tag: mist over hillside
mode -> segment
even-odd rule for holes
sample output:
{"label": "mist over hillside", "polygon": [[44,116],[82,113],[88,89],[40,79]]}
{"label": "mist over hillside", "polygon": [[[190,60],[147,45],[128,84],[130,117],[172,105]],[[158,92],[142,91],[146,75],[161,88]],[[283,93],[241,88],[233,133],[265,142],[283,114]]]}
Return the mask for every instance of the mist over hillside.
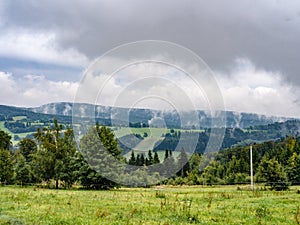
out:
{"label": "mist over hillside", "polygon": [[[218,112],[213,115],[210,112],[202,110],[197,111],[199,121],[193,121],[194,112],[185,112],[180,115],[180,113],[175,111],[163,111],[148,109],[133,108],[133,109],[89,104],[83,103],[76,103],[76,108],[80,110],[81,115],[85,115],[88,112],[94,112],[94,117],[100,119],[111,120],[113,124],[118,120],[122,119],[129,122],[133,125],[139,126],[139,124],[143,124],[156,127],[163,126],[171,128],[178,128],[188,126],[189,129],[194,127],[200,124],[200,128],[210,128],[214,119],[215,121],[219,117],[224,118],[224,126],[232,128],[247,128],[251,126],[265,125],[277,122],[283,122],[294,118],[261,115],[253,113],[244,113],[229,111],[223,112],[225,111]],[[55,115],[66,116],[72,116],[73,103],[67,102],[60,102],[58,103],[52,103],[32,108],[28,108],[28,110],[38,113]],[[182,124],[182,119],[183,115],[186,121],[186,124]],[[121,113],[126,116],[118,116]],[[157,122],[162,120],[164,122]]]}

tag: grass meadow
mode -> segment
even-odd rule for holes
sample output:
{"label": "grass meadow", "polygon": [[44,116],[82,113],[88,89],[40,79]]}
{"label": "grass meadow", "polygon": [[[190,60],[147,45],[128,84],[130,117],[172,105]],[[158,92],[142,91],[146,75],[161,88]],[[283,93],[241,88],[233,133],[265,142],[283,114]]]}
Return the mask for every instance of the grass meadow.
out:
{"label": "grass meadow", "polygon": [[150,188],[123,188],[107,191],[65,190],[58,190],[29,187],[25,188],[8,186],[0,187],[0,224],[123,224],[160,224],[164,225],[179,224],[273,224],[291,224],[295,225],[300,223],[299,207],[300,203],[300,195],[297,187],[293,187],[288,191],[283,192],[263,191],[252,191],[234,186],[208,187],[197,186],[187,187],[179,187],[161,186]]}

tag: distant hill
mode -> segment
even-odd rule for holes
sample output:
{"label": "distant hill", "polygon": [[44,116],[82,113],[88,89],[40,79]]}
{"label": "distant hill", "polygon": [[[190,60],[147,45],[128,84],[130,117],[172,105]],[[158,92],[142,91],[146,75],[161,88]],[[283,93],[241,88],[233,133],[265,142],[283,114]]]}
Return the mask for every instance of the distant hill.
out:
{"label": "distant hill", "polygon": [[55,117],[61,121],[64,121],[64,123],[71,123],[71,119],[69,116],[65,116],[61,114],[55,114],[55,115],[51,113],[47,114],[48,113],[43,113],[35,112],[31,110],[26,108],[16,107],[12,106],[0,105],[0,120],[2,121],[7,120],[11,120],[14,118],[12,117],[22,116],[26,116],[28,121],[38,121],[36,120],[43,121],[52,121],[54,117]]}
{"label": "distant hill", "polygon": [[[277,122],[272,124],[264,125],[260,125],[244,129],[236,128],[226,128],[225,131],[221,149],[224,149],[237,146],[243,146],[255,143],[261,143],[267,141],[274,141],[288,136],[299,137],[300,135],[300,120],[290,120],[281,123]],[[193,152],[194,150],[199,153],[203,153],[206,148],[208,141],[210,137],[211,129],[207,129],[204,131],[199,133],[188,131],[184,131],[171,133],[167,133],[162,141],[154,145],[154,151],[158,151],[162,150],[167,149],[174,151],[183,148],[188,152]],[[195,138],[199,138],[196,147],[191,144]]]}
{"label": "distant hill", "polygon": [[[131,109],[87,104],[83,103],[76,106],[82,111],[95,110],[95,118],[106,120],[111,120],[113,115],[117,112],[129,112],[129,122],[133,125],[139,126],[140,124],[144,124],[149,125],[149,123],[155,122],[155,119],[160,118],[164,120],[168,128],[180,128],[182,122],[178,113],[173,111],[162,111],[147,109]],[[226,127],[235,128],[247,128],[251,126],[265,125],[270,124],[277,122],[283,122],[288,120],[292,118],[261,115],[252,113],[243,113],[228,111],[224,112],[219,112],[219,115],[225,115],[226,121]],[[38,113],[65,116],[72,116],[73,104],[69,102],[62,102],[58,103],[52,103],[33,108],[28,108],[28,110]],[[210,113],[205,111],[199,110],[198,113],[201,128],[211,128],[211,123],[214,118]],[[191,126],[196,122],[191,120],[192,121],[188,121]],[[187,113],[187,116],[185,113],[185,118],[193,117]]]}
{"label": "distant hill", "polygon": [[[246,144],[250,142],[260,142],[268,140],[275,140],[290,135],[296,135],[299,131],[300,124],[299,120],[288,120],[288,118],[261,115],[250,113],[224,112],[218,112],[222,115],[226,115],[226,126],[225,137],[222,146],[222,148]],[[23,108],[10,106],[0,105],[0,129],[10,133],[12,136],[14,145],[21,139],[25,137],[33,138],[33,134],[39,128],[51,126],[55,117],[62,126],[72,126],[72,116],[73,104],[68,102],[62,102],[60,103],[53,103],[34,108]],[[149,109],[129,109],[87,104],[78,104],[75,109],[81,112],[92,112],[91,114],[95,115],[95,119],[102,125],[121,127],[128,127],[141,128],[154,127],[161,128],[165,125],[170,129],[178,129],[182,132],[195,129],[193,118],[189,112],[185,112],[184,116],[188,126],[182,128],[180,117],[177,112],[153,110]],[[197,146],[197,151],[202,152],[206,145],[209,136],[211,125],[211,120],[216,119],[204,111],[198,111],[198,116],[201,128],[197,131],[201,133]],[[136,138],[130,134],[130,130],[118,137],[120,140],[120,144],[125,151],[128,152],[139,145],[140,146],[150,141],[152,137],[148,136],[145,140]],[[154,143],[154,150],[160,150],[167,149],[174,150],[179,139],[179,136],[167,135],[168,131],[164,131],[164,138],[155,137],[161,141]],[[120,117],[116,116],[118,113],[126,115],[130,119],[127,122]],[[188,139],[183,142],[186,147],[190,144]],[[186,137],[193,137],[192,133]],[[118,132],[122,133],[122,129]]]}

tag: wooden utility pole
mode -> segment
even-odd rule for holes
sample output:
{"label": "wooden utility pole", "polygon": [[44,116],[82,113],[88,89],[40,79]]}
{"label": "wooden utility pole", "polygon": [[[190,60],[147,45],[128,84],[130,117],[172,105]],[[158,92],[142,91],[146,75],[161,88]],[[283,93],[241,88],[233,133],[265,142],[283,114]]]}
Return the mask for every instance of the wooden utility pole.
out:
{"label": "wooden utility pole", "polygon": [[250,170],[251,184],[251,190],[254,190],[254,186],[253,175],[253,168],[252,153],[252,144],[250,144]]}

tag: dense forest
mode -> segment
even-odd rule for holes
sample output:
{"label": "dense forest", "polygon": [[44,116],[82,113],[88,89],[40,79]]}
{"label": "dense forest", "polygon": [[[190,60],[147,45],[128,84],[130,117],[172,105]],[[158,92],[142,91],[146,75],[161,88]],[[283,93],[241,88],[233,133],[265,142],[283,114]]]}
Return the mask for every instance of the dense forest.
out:
{"label": "dense forest", "polygon": [[[164,158],[161,162],[156,151],[149,150],[146,154],[132,152],[130,157],[127,161],[122,155],[123,149],[119,147],[119,143],[110,129],[97,123],[95,127],[91,127],[89,131],[82,137],[79,144],[80,152],[76,148],[72,129],[59,124],[55,119],[53,124],[47,127],[39,128],[35,133],[33,139],[25,138],[19,141],[17,150],[11,152],[11,136],[5,132],[0,130],[0,184],[44,185],[57,188],[69,188],[75,185],[87,189],[107,189],[118,186],[118,176],[128,176],[122,179],[132,179],[131,186],[146,186],[156,181],[160,184],[183,185],[195,185],[204,184],[208,185],[223,184],[246,184],[250,182],[249,146],[239,146],[227,148],[218,152],[203,154],[197,152],[191,155],[185,149],[189,145],[182,146],[175,156],[174,151],[168,148],[164,148]],[[297,134],[278,139],[261,143],[253,144],[253,161],[255,182],[263,183],[270,188],[277,190],[287,189],[289,185],[300,184],[300,137]],[[180,132],[173,131],[165,136],[165,140],[176,140],[180,136]],[[244,135],[244,131],[236,130],[240,135]],[[106,173],[114,179],[107,179]],[[126,171],[125,175],[122,171]]]}
{"label": "dense forest", "polygon": [[[233,128],[225,128],[224,138],[220,149],[225,149],[236,146],[249,144],[254,142],[257,143],[263,142],[267,140],[277,140],[284,137],[289,136],[297,136],[300,125],[300,122],[297,120],[290,120],[281,123],[277,122],[272,124],[255,126],[251,126],[247,129]],[[205,149],[211,133],[211,129],[209,128],[203,131],[198,133],[191,131],[177,131],[171,128],[170,133],[164,134],[164,139],[162,142],[158,142],[155,146],[153,151],[168,149],[173,151],[179,148],[185,147],[186,152],[191,152],[195,150],[196,154],[197,153],[203,154]],[[192,140],[198,137],[196,148],[193,146],[191,146]],[[181,138],[182,143],[179,144]]]}

